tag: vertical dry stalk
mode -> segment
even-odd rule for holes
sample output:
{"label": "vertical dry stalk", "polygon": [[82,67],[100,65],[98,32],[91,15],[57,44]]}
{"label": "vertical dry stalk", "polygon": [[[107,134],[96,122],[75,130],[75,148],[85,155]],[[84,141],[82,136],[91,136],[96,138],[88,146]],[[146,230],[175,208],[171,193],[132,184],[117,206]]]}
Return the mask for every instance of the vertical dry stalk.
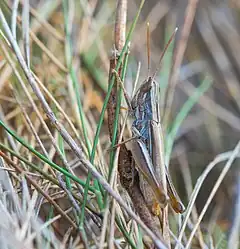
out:
{"label": "vertical dry stalk", "polygon": [[[159,248],[166,248],[162,242],[151,229],[145,225],[139,217],[133,212],[116,191],[114,191],[110,185],[94,166],[86,159],[82,149],[75,141],[66,129],[63,124],[59,122],[55,115],[53,111],[46,100],[46,99],[38,85],[36,79],[31,71],[28,67],[26,62],[22,54],[19,46],[17,42],[14,38],[8,24],[6,19],[1,9],[0,10],[0,20],[1,26],[4,32],[0,33],[3,39],[11,48],[14,53],[23,72],[25,76],[27,81],[31,87],[34,93],[41,104],[43,109],[45,113],[52,125],[59,133],[66,142],[70,147],[73,153],[78,157],[81,162],[92,174],[99,182],[103,187],[128,213],[130,217],[137,221],[137,222],[149,236]],[[17,137],[0,119],[0,126],[4,128],[8,132],[17,139]],[[71,174],[67,175],[73,180],[79,182],[78,178]],[[18,71],[13,67],[15,75],[19,75]],[[61,171],[60,168],[57,170]]]}
{"label": "vertical dry stalk", "polygon": [[[117,6],[116,18],[115,27],[115,32],[114,36],[115,42],[115,48],[118,50],[113,52],[112,58],[110,58],[109,81],[110,82],[112,75],[112,70],[116,68],[118,58],[117,51],[121,51],[124,45],[125,41],[126,26],[127,4],[127,0],[119,0]],[[119,164],[118,162],[120,178],[121,182],[126,189],[128,189],[130,185],[133,180],[131,171],[132,159],[130,154],[126,148],[124,144],[121,148],[119,158]],[[118,88],[116,81],[112,89],[107,108],[108,114],[108,124],[110,139],[112,139],[115,116],[117,104],[117,96]],[[118,73],[121,74],[122,67],[121,66]],[[117,141],[119,136],[119,131],[117,134]]]}
{"label": "vertical dry stalk", "polygon": [[165,108],[166,111],[164,115],[164,121],[163,123],[165,127],[167,127],[169,120],[174,94],[177,82],[179,75],[180,68],[186,48],[188,39],[191,29],[192,25],[195,15],[198,2],[198,0],[189,0],[188,3],[185,13],[185,18],[179,41],[176,49],[175,60],[170,77],[168,91],[166,96],[167,96]]}
{"label": "vertical dry stalk", "polygon": [[115,48],[119,51],[121,51],[122,50],[125,43],[126,30],[126,26],[127,8],[127,0],[119,0],[117,6],[116,18],[115,27],[115,38],[114,36],[115,42]]}
{"label": "vertical dry stalk", "polygon": [[[161,234],[159,228],[159,222],[157,218],[150,212],[147,206],[139,186],[139,178],[137,174],[133,174],[133,161],[131,153],[127,149],[123,143],[120,150],[118,164],[118,170],[121,183],[128,193],[134,205],[135,210],[143,221],[155,234],[161,238]],[[117,52],[122,52],[121,51],[125,43],[126,24],[127,10],[127,0],[119,0],[117,6],[114,38],[115,42],[115,46],[117,53],[115,50],[112,57],[110,60],[109,79],[109,83],[112,76],[112,71],[116,66],[118,61]],[[116,114],[117,98],[118,86],[116,81],[111,93],[107,108],[108,114],[108,125],[110,138],[112,139],[114,122]],[[121,66],[118,72],[120,76],[122,68]],[[119,133],[117,133],[117,140],[118,142]],[[119,127],[118,131],[121,129]]]}

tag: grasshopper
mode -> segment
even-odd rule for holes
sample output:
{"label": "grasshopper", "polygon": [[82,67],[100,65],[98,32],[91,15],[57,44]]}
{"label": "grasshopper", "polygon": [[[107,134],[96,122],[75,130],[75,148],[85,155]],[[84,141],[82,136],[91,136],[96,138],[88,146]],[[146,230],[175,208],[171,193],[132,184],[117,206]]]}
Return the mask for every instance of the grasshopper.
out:
{"label": "grasshopper", "polygon": [[[154,80],[158,69],[157,69],[154,75],[149,77],[141,85],[134,96],[131,101],[123,86],[125,98],[130,111],[130,114],[133,118],[132,128],[133,138],[126,142],[126,146],[131,152],[138,169],[146,181],[142,189],[145,191],[146,183],[150,185],[157,202],[164,208],[169,201],[175,213],[183,213],[185,209],[175,189],[170,175],[166,166],[165,167],[163,152],[164,152],[163,139],[163,133],[161,127],[159,100],[159,92],[158,83]],[[174,33],[171,37],[160,58],[160,62],[167,48],[176,33]],[[162,181],[164,178],[166,179],[167,193],[164,189]],[[152,193],[147,193],[148,198],[152,197]],[[151,204],[152,200],[150,200]]]}
{"label": "grasshopper", "polygon": [[175,212],[179,213],[183,213],[185,209],[175,189],[170,175],[166,166],[165,167],[167,190],[167,195],[165,194],[161,180],[161,163],[164,164],[164,160],[160,153],[164,151],[163,140],[163,133],[161,127],[159,106],[158,105],[158,91],[157,82],[150,76],[148,80],[143,83],[134,96],[131,102],[130,112],[134,119],[132,126],[132,130],[134,137],[138,137],[126,144],[129,149],[132,153],[134,159],[140,171],[146,179],[148,183],[153,189],[159,203],[164,207],[169,196],[170,200],[170,203]]}

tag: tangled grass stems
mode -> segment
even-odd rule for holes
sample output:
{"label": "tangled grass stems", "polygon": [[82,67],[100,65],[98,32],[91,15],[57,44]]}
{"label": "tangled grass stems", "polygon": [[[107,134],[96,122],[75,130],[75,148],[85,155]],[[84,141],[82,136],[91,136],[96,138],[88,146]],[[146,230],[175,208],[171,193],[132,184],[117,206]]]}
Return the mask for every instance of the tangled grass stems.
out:
{"label": "tangled grass stems", "polygon": [[[110,140],[106,133],[105,110],[100,114],[105,95],[109,98],[107,83],[107,50],[112,43],[109,37],[114,7],[98,1],[42,1],[35,5],[28,1],[4,1],[0,3],[1,13],[0,110],[1,124],[0,161],[0,208],[3,215],[0,227],[0,240],[2,249],[17,248],[65,248],[74,249],[79,247],[90,248],[97,246],[143,248],[147,244],[148,234],[138,224],[146,228],[136,215],[136,211],[150,230],[150,239],[160,231],[152,229],[149,216],[142,217],[133,195],[137,190],[134,185],[127,189],[132,202],[128,198],[117,180],[117,157],[122,158],[118,148],[109,156],[105,150],[110,146],[121,142],[117,123],[123,124],[124,118],[119,115],[121,88],[117,95],[116,102],[117,110],[113,116],[113,136]],[[238,143],[239,119],[237,115],[239,103],[234,91],[238,92],[239,65],[236,52],[239,45],[238,32],[232,21],[236,16],[227,17],[235,10],[229,10],[224,16],[212,8],[217,4],[211,2],[211,7],[206,10],[207,1],[199,5],[197,18],[193,21],[196,1],[189,1],[187,8],[177,8],[177,12],[182,19],[177,25],[187,39],[176,39],[176,48],[164,58],[164,63],[160,74],[161,114],[166,111],[164,103],[171,103],[169,110],[166,129],[169,135],[165,142],[167,163],[171,168],[184,152],[185,157],[181,162],[184,184],[178,189],[185,203],[189,200],[187,211],[180,217],[169,214],[171,246],[177,248],[238,248],[239,220],[236,200],[232,209],[223,214],[231,218],[224,225],[218,213],[224,211],[216,191],[224,196],[221,188],[223,179],[227,181],[232,174],[227,172],[231,169],[235,178],[239,178],[235,172],[238,167],[232,167],[233,153],[237,159],[239,153],[232,152],[222,153]],[[151,38],[161,41],[156,35],[164,33],[166,38],[176,24],[174,20],[176,15],[170,3],[166,6],[160,1],[149,12],[148,17],[144,20],[144,12],[134,33],[138,36],[145,21],[153,22]],[[141,59],[143,40],[132,38],[131,53],[137,52],[144,68],[144,60]],[[129,60],[125,85],[131,84],[130,73],[135,74],[133,55]],[[175,67],[182,70],[180,84],[177,85],[176,68],[171,71],[172,62],[176,57],[176,51],[181,47]],[[199,49],[198,56],[202,65],[204,52],[212,59],[207,67],[199,66],[194,53]],[[2,127],[12,127],[16,136],[24,141],[32,150],[31,152]],[[215,83],[211,88],[206,85],[202,88],[202,80],[206,75],[206,70]],[[226,184],[228,192],[239,200],[239,189],[233,194],[234,181]],[[118,73],[122,78],[126,55],[126,51],[121,60]],[[208,153],[192,161],[191,151]],[[65,176],[65,172],[59,173],[47,163],[52,163],[70,174]],[[74,224],[78,226],[82,215],[82,232],[75,234]],[[89,186],[85,188],[88,169],[92,173],[93,184],[89,179]],[[110,73],[110,86],[115,88],[115,78]],[[7,21],[11,35],[10,37],[3,20],[2,13]],[[127,12],[132,16],[133,4],[129,2]],[[160,53],[154,45],[150,48],[156,56]],[[73,180],[73,176],[82,179],[82,186]],[[222,171],[217,165],[228,159]],[[40,152],[45,159],[37,157],[33,151]],[[168,92],[165,91],[169,77],[171,82]],[[178,185],[182,178],[172,176]],[[194,27],[190,38],[189,33],[192,22]],[[63,209],[70,220],[63,218]],[[125,37],[118,38],[124,46]],[[184,13],[188,13],[192,20],[184,17]],[[184,61],[184,68],[179,68],[185,55]],[[69,208],[61,206],[66,200]],[[184,166],[189,167],[188,178]],[[82,205],[84,190],[86,203]],[[189,197],[184,197],[185,186]],[[39,216],[47,222],[43,223],[38,220]],[[10,230],[13,241],[8,241]],[[15,170],[14,166],[22,167],[20,171]],[[62,219],[67,223],[60,226]],[[41,108],[43,103],[45,113]],[[215,174],[214,181],[210,179]],[[208,184],[208,179],[214,186]],[[203,191],[206,198],[202,198]],[[52,228],[57,237],[52,232]]]}

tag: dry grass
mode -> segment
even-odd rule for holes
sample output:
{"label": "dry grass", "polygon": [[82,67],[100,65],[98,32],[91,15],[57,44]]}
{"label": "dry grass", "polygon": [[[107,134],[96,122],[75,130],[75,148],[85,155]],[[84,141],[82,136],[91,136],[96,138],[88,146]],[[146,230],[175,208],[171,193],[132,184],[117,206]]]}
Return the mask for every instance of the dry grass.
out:
{"label": "dry grass", "polygon": [[[0,132],[0,244],[2,249],[23,248],[141,248],[154,246],[165,249],[167,244],[173,248],[239,248],[240,220],[240,178],[238,161],[239,153],[240,102],[239,19],[239,6],[236,1],[185,1],[167,3],[163,1],[147,1],[142,9],[131,39],[130,54],[124,83],[128,92],[132,93],[133,83],[138,75],[138,61],[141,65],[138,83],[147,76],[146,37],[146,23],[150,22],[151,42],[151,71],[155,71],[161,50],[175,27],[179,27],[174,48],[170,47],[164,59],[158,78],[161,88],[161,104],[165,137],[165,159],[170,168],[174,182],[188,210],[182,215],[177,215],[169,208],[168,217],[164,224],[163,240],[154,216],[147,208],[136,180],[129,172],[132,158],[124,146],[114,152],[109,150],[112,144],[118,143],[125,134],[121,129],[114,133],[116,123],[115,108],[119,108],[116,84],[113,88],[116,96],[110,95],[108,88],[112,78],[109,68],[110,52],[114,45],[121,53],[126,39],[125,28],[128,32],[139,9],[139,1],[119,1],[120,6],[116,12],[116,4],[111,1],[17,1],[3,0],[0,4]],[[122,111],[118,123],[129,125],[125,118],[127,113]],[[115,68],[118,61],[112,58],[110,68]],[[108,116],[101,107],[106,107],[109,96]],[[124,71],[124,62],[118,73]]]}

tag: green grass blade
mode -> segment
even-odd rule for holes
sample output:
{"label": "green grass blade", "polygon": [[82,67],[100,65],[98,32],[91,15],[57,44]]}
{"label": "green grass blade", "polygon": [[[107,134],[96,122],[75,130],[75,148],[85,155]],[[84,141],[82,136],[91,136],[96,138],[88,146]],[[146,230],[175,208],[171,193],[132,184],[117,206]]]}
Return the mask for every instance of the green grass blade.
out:
{"label": "green grass blade", "polygon": [[209,78],[206,78],[202,83],[196,90],[188,99],[184,104],[175,119],[169,133],[167,135],[165,160],[167,166],[168,166],[175,138],[180,127],[182,123],[185,119],[194,105],[195,105],[200,97],[208,90],[212,83],[212,80],[209,80]]}
{"label": "green grass blade", "polygon": [[[69,21],[68,12],[69,10],[68,5],[68,1],[64,0],[62,2],[64,17],[64,23],[66,39],[65,53],[66,55],[67,64],[70,74],[71,80],[75,94],[75,95],[77,102],[79,117],[81,121],[84,139],[87,147],[88,154],[89,158],[91,154],[91,146],[90,142],[88,138],[87,131],[85,123],[86,123],[86,119],[85,115],[83,111],[82,105],[80,97],[79,83],[77,77],[76,78],[76,73],[73,67],[72,60],[72,53],[73,55],[71,40],[70,32],[68,26],[69,28]],[[80,217],[80,228],[82,232],[82,237],[85,234],[83,226],[83,221],[85,214],[84,210],[87,204],[87,199],[88,191],[84,191],[84,197],[81,214]],[[86,181],[86,185],[85,189],[89,189],[90,181],[89,173]],[[102,206],[102,202],[101,199],[103,198],[99,198],[98,199],[99,195],[95,195],[97,196],[97,201],[100,208],[100,210]],[[97,191],[100,193],[98,183],[93,186],[96,187]],[[96,181],[95,178],[94,181]]]}
{"label": "green grass blade", "polygon": [[67,66],[69,70],[72,84],[74,89],[75,95],[77,101],[78,111],[82,125],[83,133],[88,152],[89,158],[90,156],[91,150],[91,146],[90,142],[88,138],[87,131],[85,125],[85,120],[86,118],[84,114],[80,97],[79,84],[78,80],[76,76],[76,73],[73,67],[72,61],[73,59],[73,55],[71,37],[70,32],[68,26],[69,22],[68,11],[68,1],[64,0],[62,2],[63,7],[64,19],[64,23],[66,39],[65,50]]}
{"label": "green grass blade", "polygon": [[17,158],[22,162],[29,166],[30,168],[39,173],[46,179],[55,184],[55,185],[59,185],[58,181],[49,174],[43,171],[41,168],[34,164],[30,162],[26,159],[18,154],[14,151],[5,145],[1,143],[0,144],[0,148],[8,152],[13,156]]}
{"label": "green grass blade", "polygon": [[92,54],[88,52],[80,55],[82,56],[81,57],[84,65],[91,75],[91,76],[97,84],[103,91],[105,93],[106,93],[108,89],[107,84],[102,83],[104,82],[107,82],[107,80],[106,76],[102,70],[101,72],[101,69],[95,67],[94,61],[90,60],[92,59]]}
{"label": "green grass blade", "polygon": [[[30,151],[36,156],[49,165],[53,168],[66,176],[70,178],[77,183],[84,187],[85,187],[86,183],[82,180],[75,176],[70,173],[63,168],[51,161],[43,155],[28,145],[28,143],[18,136],[9,128],[7,126],[1,119],[0,122],[0,126],[2,127],[13,137],[20,143]],[[94,190],[91,186],[90,189],[93,193]]]}
{"label": "green grass blade", "polygon": [[[50,174],[44,171],[39,167],[18,154],[14,151],[5,145],[1,143],[0,144],[0,148],[8,152],[13,156],[17,158],[22,162],[27,165],[32,169],[37,172],[45,178],[43,179],[46,179],[51,182],[57,186],[61,188],[61,187],[57,179],[53,178]],[[82,201],[78,195],[76,193],[71,191],[71,192],[75,199],[82,203]],[[96,210],[95,210],[89,206],[86,207],[93,213],[97,214]],[[93,191],[95,190],[91,189],[89,189]]]}
{"label": "green grass blade", "polygon": [[144,249],[143,238],[143,233],[141,229],[142,228],[138,226],[138,233],[139,235],[137,243],[138,247],[136,248],[143,249]]}
{"label": "green grass blade", "polygon": [[133,241],[132,240],[132,239],[130,235],[126,230],[122,222],[120,217],[117,216],[116,218],[116,222],[118,226],[118,227],[126,239],[129,244],[133,249],[137,249],[137,248]]}
{"label": "green grass blade", "polygon": [[[117,142],[116,140],[117,138],[118,127],[120,111],[122,98],[122,89],[120,88],[118,92],[117,103],[115,115],[113,130],[113,135],[111,144],[113,148]],[[129,53],[127,51],[125,58],[124,57],[123,68],[120,76],[120,80],[121,79],[123,83],[124,81],[127,69]],[[111,176],[114,165],[115,150],[111,150],[110,155],[110,163],[108,175],[108,181],[110,181]],[[104,205],[106,208],[108,194],[106,193],[104,197]]]}
{"label": "green grass blade", "polygon": [[[94,161],[97,146],[101,129],[103,122],[104,118],[104,114],[106,110],[108,101],[110,97],[111,91],[115,82],[115,77],[116,76],[112,75],[108,89],[107,95],[106,95],[105,99],[100,116],[99,121],[96,132],[93,144],[92,153],[91,152],[90,162],[93,163]],[[119,70],[122,63],[122,61],[126,52],[128,48],[128,45],[136,25],[138,19],[145,0],[142,0],[136,16],[130,28],[129,32],[127,36],[126,41],[120,55],[117,65],[115,69],[117,71]],[[86,182],[86,187],[84,191],[84,199],[86,203],[86,201],[88,190],[88,185],[87,183],[90,182],[91,177],[91,173],[89,171],[88,176],[88,177]],[[80,222],[82,226],[84,222],[84,204],[83,206],[82,213],[82,217]]]}
{"label": "green grass blade", "polygon": [[[115,146],[117,141],[116,142],[117,137],[119,118],[121,105],[122,97],[122,89],[120,88],[118,92],[117,104],[116,108],[114,124],[113,130],[112,147]],[[121,73],[120,78],[124,84],[124,82],[127,69],[129,53],[127,52],[125,57],[124,60],[123,65],[123,69]],[[114,158],[115,154],[115,150],[112,150],[110,154],[110,163],[108,179],[109,181],[110,179],[113,167]]]}

